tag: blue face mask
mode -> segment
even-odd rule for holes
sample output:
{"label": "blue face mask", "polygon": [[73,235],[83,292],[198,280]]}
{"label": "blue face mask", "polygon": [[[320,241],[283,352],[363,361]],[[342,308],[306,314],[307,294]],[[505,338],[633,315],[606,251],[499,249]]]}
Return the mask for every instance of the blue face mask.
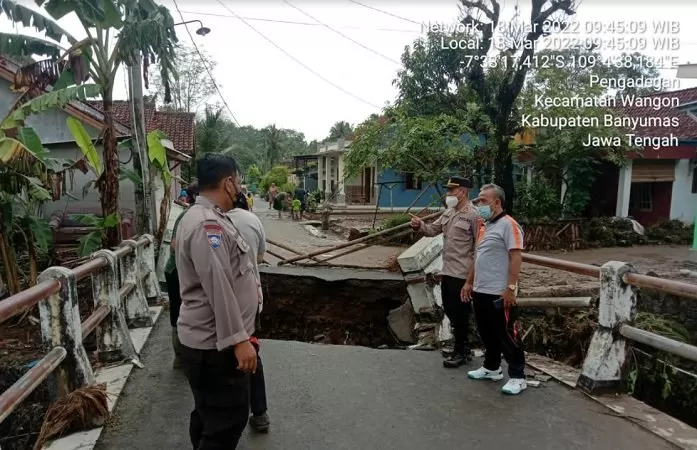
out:
{"label": "blue face mask", "polygon": [[478,206],[477,209],[477,215],[486,221],[491,217],[492,213],[490,205],[484,205],[482,206]]}

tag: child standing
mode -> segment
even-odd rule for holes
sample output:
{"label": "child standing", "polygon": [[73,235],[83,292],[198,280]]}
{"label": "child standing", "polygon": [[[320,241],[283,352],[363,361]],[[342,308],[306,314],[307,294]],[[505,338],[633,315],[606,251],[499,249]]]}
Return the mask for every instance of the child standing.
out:
{"label": "child standing", "polygon": [[299,220],[301,215],[301,200],[298,198],[294,198],[292,201],[292,209],[291,213],[293,221],[294,220]]}
{"label": "child standing", "polygon": [[248,192],[247,195],[247,202],[249,209],[250,212],[254,211],[253,210],[253,206],[254,202],[253,195],[251,192]]}

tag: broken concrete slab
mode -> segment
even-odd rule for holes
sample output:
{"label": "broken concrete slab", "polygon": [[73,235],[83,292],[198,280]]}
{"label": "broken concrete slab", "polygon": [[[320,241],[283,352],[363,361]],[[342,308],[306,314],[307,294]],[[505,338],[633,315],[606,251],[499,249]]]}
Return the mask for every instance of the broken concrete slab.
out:
{"label": "broken concrete slab", "polygon": [[397,259],[401,269],[405,273],[418,272],[424,269],[437,257],[441,254],[443,247],[443,236],[439,235],[435,237],[423,237],[413,245],[402,253]]}
{"label": "broken concrete slab", "polygon": [[414,331],[415,321],[415,317],[411,303],[408,301],[399,307],[392,310],[388,313],[388,326],[398,340],[405,343],[413,344],[417,342]]}
{"label": "broken concrete slab", "polygon": [[318,238],[326,239],[326,235],[321,231],[313,226],[309,225],[305,225],[304,227],[309,233]]}

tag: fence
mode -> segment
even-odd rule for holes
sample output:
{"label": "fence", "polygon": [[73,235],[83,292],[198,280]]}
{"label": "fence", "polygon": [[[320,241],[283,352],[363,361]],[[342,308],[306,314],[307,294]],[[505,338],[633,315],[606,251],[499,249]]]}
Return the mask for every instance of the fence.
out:
{"label": "fence", "polygon": [[[670,339],[632,326],[637,312],[637,287],[645,288],[685,297],[697,299],[697,285],[638,274],[631,264],[611,260],[600,267],[528,254],[523,254],[523,261],[527,263],[570,272],[599,279],[600,283],[600,291],[598,307],[598,327],[588,349],[577,385],[581,390],[591,393],[608,390],[616,390],[622,381],[623,370],[626,366],[630,340],[692,361],[697,361],[697,347]],[[548,306],[576,306],[572,303],[558,302],[554,299],[549,299]]]}
{"label": "fence", "polygon": [[[153,326],[147,300],[159,297],[159,289],[155,273],[154,238],[147,234],[137,240],[124,240],[117,250],[100,250],[92,254],[90,260],[72,269],[61,267],[50,267],[40,274],[37,285],[10,297],[0,302],[0,323],[36,304],[39,306],[42,341],[48,351],[45,356],[6,391],[0,395],[0,423],[47,378],[49,383],[49,396],[54,400],[76,389],[95,383],[95,375],[83,344],[83,339],[93,332],[97,334],[97,353],[99,361],[108,362],[138,359],[128,328]],[[81,321],[78,306],[77,282],[90,277],[95,308],[90,316]]]}

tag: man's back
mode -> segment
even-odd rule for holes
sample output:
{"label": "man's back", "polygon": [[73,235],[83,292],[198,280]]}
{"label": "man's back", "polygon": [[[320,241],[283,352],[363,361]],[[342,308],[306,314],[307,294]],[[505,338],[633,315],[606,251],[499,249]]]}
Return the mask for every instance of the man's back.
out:
{"label": "man's back", "polygon": [[265,234],[263,226],[259,218],[254,213],[241,209],[236,208],[226,213],[230,218],[235,226],[242,236],[245,241],[249,246],[254,257],[254,261],[258,263],[258,257],[266,252],[265,238]]}

